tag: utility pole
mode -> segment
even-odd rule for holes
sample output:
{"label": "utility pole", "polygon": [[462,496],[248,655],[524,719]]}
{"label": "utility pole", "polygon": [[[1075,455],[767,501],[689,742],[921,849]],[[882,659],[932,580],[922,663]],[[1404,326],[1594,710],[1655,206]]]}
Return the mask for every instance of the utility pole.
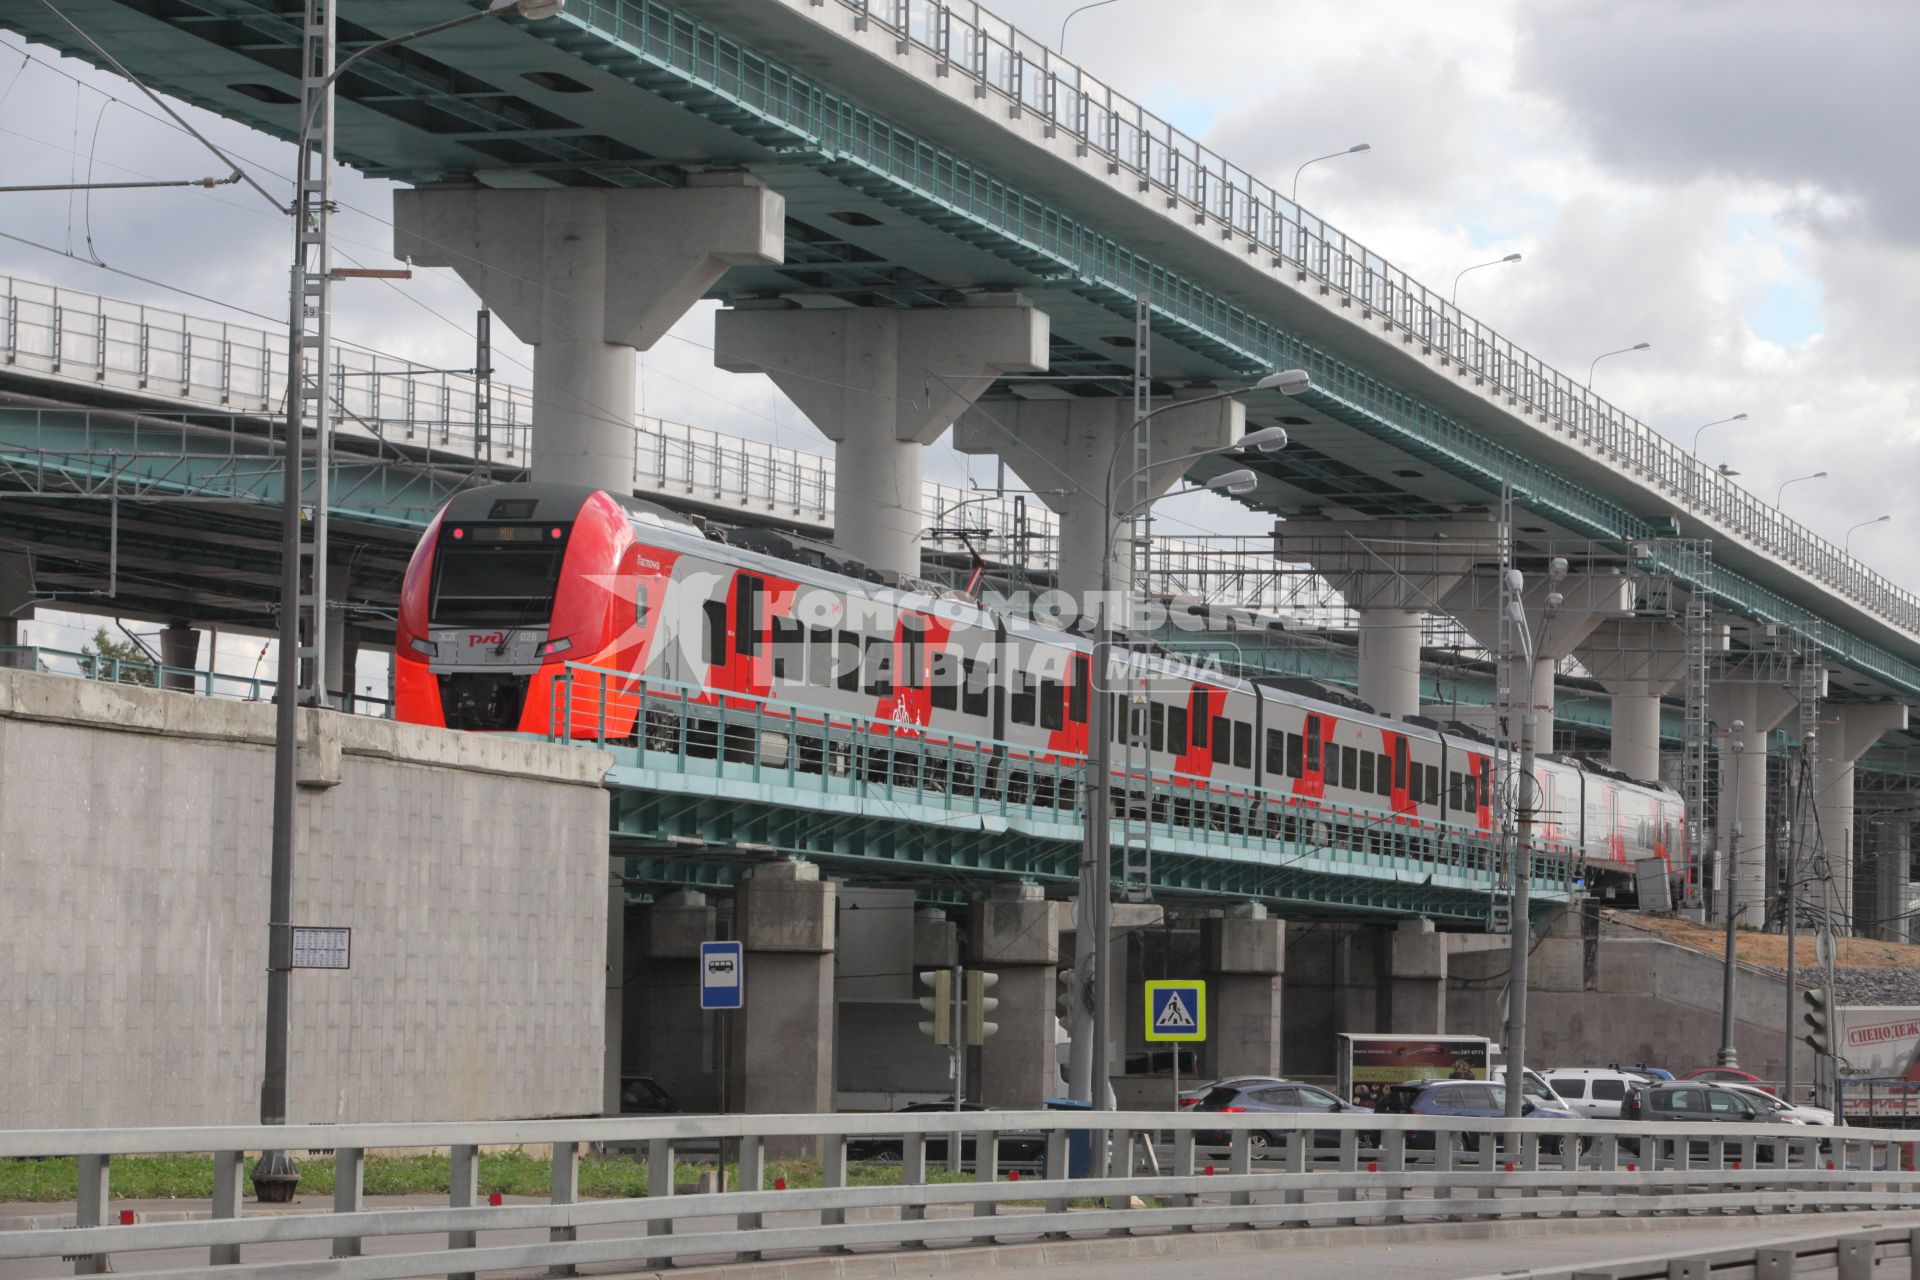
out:
{"label": "utility pole", "polygon": [[1737,936],[1736,925],[1739,909],[1736,893],[1741,825],[1739,809],[1739,773],[1744,751],[1744,721],[1735,720],[1730,723],[1730,748],[1733,758],[1729,831],[1729,847],[1723,860],[1723,872],[1727,880],[1725,899],[1725,944],[1721,1022],[1721,1041],[1718,1053],[1718,1066],[1738,1068],[1734,1026],[1734,1011],[1737,965]]}

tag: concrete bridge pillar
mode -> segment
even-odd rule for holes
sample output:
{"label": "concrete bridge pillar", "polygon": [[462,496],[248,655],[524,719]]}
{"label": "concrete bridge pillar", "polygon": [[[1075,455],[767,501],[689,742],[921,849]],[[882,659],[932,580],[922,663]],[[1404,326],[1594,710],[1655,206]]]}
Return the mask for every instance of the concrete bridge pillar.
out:
{"label": "concrete bridge pillar", "polygon": [[[1769,822],[1767,800],[1767,743],[1769,734],[1794,710],[1797,701],[1793,690],[1777,685],[1732,681],[1709,685],[1709,706],[1712,719],[1721,736],[1716,739],[1720,780],[1716,840],[1716,872],[1703,888],[1708,916],[1723,919],[1726,907],[1725,868],[1731,863],[1735,868],[1734,911],[1744,913],[1743,922],[1758,929],[1764,922],[1769,879],[1765,859]],[[1735,753],[1731,723],[1742,721],[1741,750]],[[1736,815],[1740,825],[1737,847],[1732,825]]]}
{"label": "concrete bridge pillar", "polygon": [[765,373],[835,445],[834,546],[870,568],[911,577],[919,576],[922,529],[922,448],[936,440],[1002,373],[1046,371],[1050,362],[1048,318],[1016,294],[982,295],[960,308],[904,310],[877,308],[817,310],[739,306],[716,317],[715,364],[728,372]]}
{"label": "concrete bridge pillar", "polygon": [[993,1108],[1038,1110],[1057,1089],[1055,986],[1059,933],[1055,908],[1036,884],[997,885],[989,897],[972,903],[969,968],[998,974],[999,981],[990,993],[1000,1004],[986,1019],[998,1024],[998,1032],[980,1047],[978,1087],[970,1090],[976,1101]]}
{"label": "concrete bridge pillar", "polygon": [[[745,951],[747,994],[744,1008],[731,1018],[729,1104],[746,1113],[824,1113],[833,1111],[835,1027],[834,971],[836,890],[815,865],[798,860],[759,864],[736,890],[735,927]],[[803,1140],[769,1151],[770,1156],[800,1154],[812,1146]]]}
{"label": "concrete bridge pillar", "polygon": [[632,492],[635,389],[634,349],[647,350],[733,265],[780,263],[784,257],[784,200],[743,172],[692,174],[682,188],[659,190],[506,190],[447,186],[397,191],[394,198],[394,254],[425,266],[452,267],[516,336],[534,347],[532,474],[535,480]]}
{"label": "concrete bridge pillar", "polygon": [[[22,553],[0,553],[0,650],[21,645],[24,624],[32,619],[34,594],[31,558]],[[22,656],[0,654],[0,667],[30,665]]]}
{"label": "concrete bridge pillar", "polygon": [[700,943],[716,938],[716,911],[702,892],[689,890],[670,893],[637,910],[627,946],[629,982],[626,988],[622,1062],[625,1070],[654,1077],[687,1111],[720,1111],[721,1107],[717,1064],[711,1062],[709,1016],[733,1017],[738,1015],[705,1015],[698,1007]]}
{"label": "concrete bridge pillar", "polygon": [[[1110,574],[1116,593],[1131,587],[1125,550],[1114,545],[1115,524],[1107,517],[1122,515],[1132,499],[1132,488],[1121,484],[1132,468],[1131,451],[1123,445],[1134,425],[1132,401],[1087,398],[1060,400],[995,400],[974,405],[955,424],[955,444],[962,452],[1001,456],[1060,518],[1058,586],[1084,608],[1099,590],[1102,559],[1111,553]],[[1151,425],[1155,458],[1169,458],[1226,446],[1245,432],[1245,406],[1234,399],[1157,412]],[[1150,477],[1154,494],[1164,493],[1178,484],[1190,462],[1153,467]],[[1111,514],[1104,496],[1110,479],[1114,487]]]}
{"label": "concrete bridge pillar", "polygon": [[1378,1031],[1429,1034],[1446,1032],[1446,993],[1448,977],[1448,952],[1446,936],[1438,934],[1430,920],[1409,920],[1379,934],[1377,961],[1376,1021]]}
{"label": "concrete bridge pillar", "polygon": [[1685,677],[1685,639],[1683,627],[1663,617],[1604,620],[1575,652],[1582,663],[1611,695],[1611,735],[1610,764],[1637,779],[1652,781],[1659,779],[1661,699]]}
{"label": "concrete bridge pillar", "polygon": [[1907,728],[1908,708],[1897,704],[1839,704],[1823,703],[1817,743],[1814,798],[1820,841],[1833,876],[1836,907],[1850,918],[1861,918],[1855,893],[1854,765],[1884,735]]}
{"label": "concrete bridge pillar", "polygon": [[1887,811],[1857,816],[1860,854],[1865,865],[1856,868],[1856,899],[1867,899],[1871,885],[1872,911],[1862,911],[1859,934],[1893,942],[1908,942],[1913,923],[1908,914],[1915,906],[1911,878],[1911,814],[1902,807]]}
{"label": "concrete bridge pillar", "polygon": [[1282,983],[1285,970],[1286,922],[1267,918],[1265,907],[1249,903],[1222,917],[1211,917],[1201,920],[1201,950],[1205,961],[1210,1005],[1205,1067],[1214,1079],[1242,1075],[1279,1075],[1282,1067]]}
{"label": "concrete bridge pillar", "polygon": [[1331,584],[1359,614],[1358,651],[1359,696],[1386,717],[1404,718],[1420,711],[1420,661],[1423,618],[1457,588],[1476,562],[1493,550],[1497,526],[1490,521],[1422,522],[1395,519],[1364,522],[1292,519],[1275,527],[1276,556],[1283,561],[1308,564]]}
{"label": "concrete bridge pillar", "polygon": [[198,689],[193,672],[198,666],[201,632],[185,623],[173,623],[160,632],[160,658],[162,666],[168,669],[162,679],[162,688],[193,693]]}
{"label": "concrete bridge pillar", "polygon": [[[1514,656],[1509,678],[1517,701],[1529,689],[1535,715],[1535,742],[1541,755],[1554,749],[1555,674],[1558,663],[1570,655],[1603,623],[1633,614],[1634,596],[1632,580],[1612,572],[1577,572],[1554,584],[1545,573],[1529,572],[1521,599],[1535,651],[1535,663],[1529,670],[1520,636],[1514,636]],[[1447,597],[1447,609],[1479,644],[1497,653],[1499,632],[1497,575],[1489,572],[1470,576]],[[1557,607],[1549,608],[1546,600],[1555,592],[1562,597]],[[1511,726],[1517,740],[1521,726]]]}

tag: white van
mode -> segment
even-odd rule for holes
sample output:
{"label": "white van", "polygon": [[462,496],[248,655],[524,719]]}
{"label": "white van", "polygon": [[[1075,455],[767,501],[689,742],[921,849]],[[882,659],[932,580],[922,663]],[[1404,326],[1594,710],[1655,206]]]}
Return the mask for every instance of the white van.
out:
{"label": "white van", "polygon": [[1624,1102],[1631,1090],[1650,1082],[1650,1077],[1613,1068],[1550,1068],[1544,1071],[1547,1082],[1573,1112],[1593,1119],[1621,1119]]}

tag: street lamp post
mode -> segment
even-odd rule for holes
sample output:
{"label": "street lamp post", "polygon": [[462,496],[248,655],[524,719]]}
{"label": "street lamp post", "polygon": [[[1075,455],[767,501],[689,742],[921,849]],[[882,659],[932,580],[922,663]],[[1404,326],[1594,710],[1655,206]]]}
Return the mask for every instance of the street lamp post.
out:
{"label": "street lamp post", "polygon": [[1290,201],[1298,208],[1297,194],[1300,176],[1304,169],[1313,164],[1347,155],[1370,153],[1370,144],[1364,142],[1355,144],[1341,151],[1314,157],[1301,163],[1296,170],[1293,180]]}
{"label": "street lamp post", "polygon": [[[282,567],[270,865],[268,966],[264,1064],[260,1102],[262,1125],[286,1123],[292,951],[292,889],[295,854],[297,714],[301,701],[327,706],[325,643],[328,433],[328,378],[331,264],[329,230],[334,85],[345,70],[368,55],[488,17],[509,14],[535,20],[559,13],[565,0],[513,0],[374,43],[335,64],[335,0],[307,0],[304,17],[294,205],[294,253],[291,276],[283,470]],[[284,1151],[264,1151],[251,1174],[260,1200],[281,1203],[291,1200],[299,1173]],[[314,408],[316,480],[312,513],[304,511],[304,434],[309,399]],[[318,358],[314,388],[307,387],[306,364],[310,352]],[[302,613],[309,615],[310,651],[302,655]],[[303,575],[303,558],[312,562]]]}
{"label": "street lamp post", "polygon": [[1748,417],[1747,413],[1743,412],[1732,416],[1706,423],[1697,428],[1695,433],[1690,451],[1691,456],[1697,457],[1699,444],[1702,433],[1711,427],[1737,421],[1744,421]]}
{"label": "street lamp post", "polygon": [[1890,521],[1892,517],[1888,514],[1875,517],[1861,522],[1848,529],[1843,540],[1843,555],[1850,555],[1850,540],[1853,533],[1862,528]]}
{"label": "street lamp post", "polygon": [[1745,745],[1743,736],[1744,722],[1735,720],[1730,723],[1730,748],[1733,755],[1729,828],[1729,846],[1724,859],[1723,873],[1727,880],[1725,900],[1725,944],[1721,1022],[1721,1043],[1718,1053],[1718,1066],[1738,1068],[1734,1034],[1734,1009],[1736,974],[1738,901],[1736,891],[1741,824],[1739,810],[1739,774]]}
{"label": "street lamp post", "polygon": [[1780,507],[1785,488],[1793,484],[1808,481],[1827,478],[1829,473],[1825,470],[1802,476],[1792,478],[1782,482],[1777,488],[1775,506]]}
{"label": "street lamp post", "polygon": [[1515,252],[1507,255],[1502,258],[1469,266],[1457,273],[1454,283],[1451,300],[1456,306],[1460,281],[1465,274],[1488,267],[1519,262],[1523,259],[1521,253]]}
{"label": "street lamp post", "polygon": [[1530,891],[1534,820],[1537,714],[1533,685],[1540,647],[1545,641],[1564,596],[1556,589],[1569,570],[1565,559],[1556,557],[1549,561],[1549,583],[1539,644],[1530,633],[1518,588],[1509,604],[1509,619],[1518,626],[1526,668],[1526,700],[1521,719],[1519,779],[1512,858],[1514,881],[1511,917],[1508,1021],[1506,1029],[1505,1104],[1507,1115],[1518,1119],[1523,1113],[1531,942]]}
{"label": "street lamp post", "polygon": [[[1112,769],[1112,738],[1109,670],[1112,660],[1110,605],[1113,592],[1112,555],[1116,531],[1136,510],[1117,520],[1114,514],[1115,468],[1120,452],[1147,421],[1160,412],[1231,398],[1246,391],[1232,390],[1172,403],[1137,416],[1114,445],[1100,495],[1106,525],[1100,560],[1100,586],[1094,609],[1094,641],[1089,670],[1088,742],[1083,783],[1084,832],[1079,874],[1079,917],[1076,924],[1075,971],[1079,978],[1069,1066],[1069,1093],[1097,1110],[1107,1109],[1108,1051],[1107,969],[1111,939],[1111,804],[1108,794]],[[1283,447],[1287,437],[1284,428],[1270,427],[1250,432],[1230,444],[1148,464],[1162,466],[1247,447],[1265,450]],[[1298,395],[1312,385],[1306,372],[1294,370],[1266,376],[1248,390]],[[1250,472],[1238,471],[1219,476],[1203,488],[1232,491],[1253,479]],[[1136,472],[1120,478],[1120,484],[1133,479]]]}
{"label": "street lamp post", "polygon": [[1064,56],[1065,38],[1068,25],[1073,18],[1082,12],[1117,2],[1117,0],[1090,0],[1090,3],[1083,3],[1066,14],[1062,22],[1059,37],[1056,46],[1056,51]]}
{"label": "street lamp post", "polygon": [[1616,355],[1646,350],[1650,348],[1650,343],[1643,341],[1628,347],[1605,352],[1598,355],[1591,361],[1587,386],[1591,390],[1595,369],[1600,361]]}

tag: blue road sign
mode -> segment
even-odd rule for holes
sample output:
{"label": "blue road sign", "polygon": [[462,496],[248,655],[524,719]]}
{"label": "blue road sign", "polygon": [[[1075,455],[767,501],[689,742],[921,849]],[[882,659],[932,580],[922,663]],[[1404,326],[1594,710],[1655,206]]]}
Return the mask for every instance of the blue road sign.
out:
{"label": "blue road sign", "polygon": [[1150,981],[1146,983],[1146,1024],[1145,1039],[1150,1042],[1198,1042],[1206,1040],[1205,982],[1178,980],[1174,981]]}
{"label": "blue road sign", "polygon": [[744,962],[741,943],[737,941],[702,942],[700,950],[701,971],[700,1006],[703,1010],[743,1008],[744,1002]]}

